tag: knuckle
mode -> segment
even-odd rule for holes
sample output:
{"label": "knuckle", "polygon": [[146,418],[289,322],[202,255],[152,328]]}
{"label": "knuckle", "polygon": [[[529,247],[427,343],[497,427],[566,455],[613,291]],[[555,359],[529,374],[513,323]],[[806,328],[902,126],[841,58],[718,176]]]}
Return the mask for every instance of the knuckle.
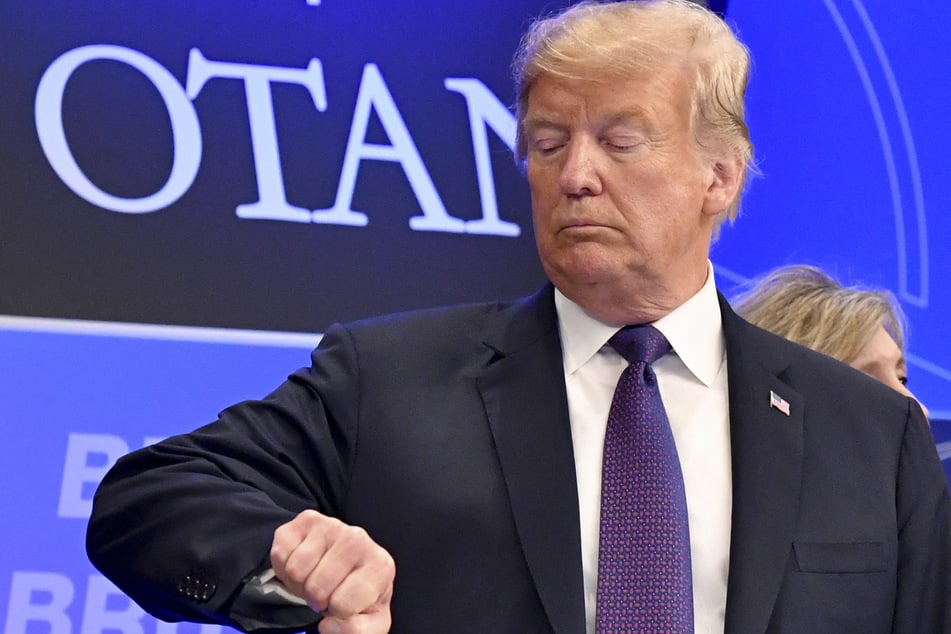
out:
{"label": "knuckle", "polygon": [[299,513],[292,522],[296,523],[307,529],[320,522],[324,517],[320,513],[313,509],[305,509]]}
{"label": "knuckle", "polygon": [[284,543],[276,538],[272,543],[272,545],[269,554],[271,565],[276,569],[283,569],[289,557],[290,551],[284,544]]}
{"label": "knuckle", "polygon": [[335,593],[329,599],[327,611],[340,619],[346,619],[358,613],[359,611],[352,599],[339,593]]}
{"label": "knuckle", "polygon": [[395,560],[389,552],[381,548],[383,555],[381,565],[386,576],[391,582],[395,578],[396,568]]}
{"label": "knuckle", "polygon": [[313,559],[307,557],[294,555],[285,562],[284,567],[285,578],[296,584],[301,585],[306,583],[313,570],[316,563]]}
{"label": "knuckle", "polygon": [[369,536],[365,530],[361,527],[347,525],[342,531],[342,537],[348,541],[355,543],[360,543],[369,540]]}
{"label": "knuckle", "polygon": [[306,572],[299,562],[291,560],[284,565],[284,579],[298,585],[304,584],[306,581]]}
{"label": "knuckle", "polygon": [[291,529],[288,523],[286,523],[279,526],[273,531],[272,538],[272,551],[283,548],[286,543],[290,540]]}
{"label": "knuckle", "polygon": [[273,568],[282,570],[286,561],[286,557],[283,552],[283,551],[273,546],[269,554],[271,565]]}
{"label": "knuckle", "polygon": [[313,603],[316,603],[319,609],[326,609],[328,602],[330,593],[315,578],[311,575],[302,586],[307,598]]}

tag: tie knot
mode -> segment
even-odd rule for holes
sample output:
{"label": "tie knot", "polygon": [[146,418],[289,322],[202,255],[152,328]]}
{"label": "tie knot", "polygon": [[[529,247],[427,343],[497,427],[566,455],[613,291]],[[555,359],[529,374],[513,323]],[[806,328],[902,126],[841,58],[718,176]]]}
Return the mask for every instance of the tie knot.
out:
{"label": "tie knot", "polygon": [[665,336],[652,325],[642,324],[638,325],[626,326],[620,330],[609,340],[609,344],[629,363],[633,363],[639,361],[651,364],[669,351],[671,347]]}

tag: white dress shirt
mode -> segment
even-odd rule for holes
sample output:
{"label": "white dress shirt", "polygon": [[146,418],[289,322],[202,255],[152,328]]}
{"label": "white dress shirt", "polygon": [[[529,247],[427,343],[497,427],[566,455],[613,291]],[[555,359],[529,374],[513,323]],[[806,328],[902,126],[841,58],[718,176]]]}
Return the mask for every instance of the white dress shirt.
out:
{"label": "white dress shirt", "polygon": [[[653,324],[669,341],[673,350],[653,364],[679,455],[684,476],[691,541],[695,634],[723,634],[731,532],[732,484],[727,375],[724,334],[711,264],[706,280],[702,289],[684,304]],[[628,363],[606,343],[619,328],[600,322],[556,290],[555,303],[558,315],[578,487],[587,633],[595,633],[602,462],[602,453],[609,410],[617,380]]]}

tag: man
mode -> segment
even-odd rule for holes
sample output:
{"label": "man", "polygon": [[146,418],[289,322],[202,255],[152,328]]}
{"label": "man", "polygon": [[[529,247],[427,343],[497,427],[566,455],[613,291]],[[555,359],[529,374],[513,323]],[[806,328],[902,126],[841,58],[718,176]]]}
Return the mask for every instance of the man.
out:
{"label": "man", "polygon": [[689,529],[688,598],[662,607],[687,608],[696,632],[951,632],[951,504],[927,425],[916,403],[845,366],[756,329],[737,317],[716,293],[707,251],[722,220],[734,215],[751,152],[742,113],[748,55],[720,19],[685,0],[579,5],[531,27],[517,58],[519,90],[519,157],[527,167],[539,253],[552,285],[518,302],[424,311],[335,327],[327,332],[308,369],[301,369],[264,401],[236,404],[211,425],[135,453],[119,461],[98,491],[87,538],[91,560],[142,606],[162,618],[220,622],[251,630],[314,628],[321,632],[506,633],[613,631],[599,617],[607,592],[599,588],[602,462],[613,391],[628,364],[609,344],[622,325],[651,323],[673,347],[653,364],[682,469]]}

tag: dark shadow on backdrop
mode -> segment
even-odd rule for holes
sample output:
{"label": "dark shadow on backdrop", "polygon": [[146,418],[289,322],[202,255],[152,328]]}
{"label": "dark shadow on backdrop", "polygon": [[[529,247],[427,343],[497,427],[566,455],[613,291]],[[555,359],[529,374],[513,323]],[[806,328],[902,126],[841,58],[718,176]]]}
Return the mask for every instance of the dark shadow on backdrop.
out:
{"label": "dark shadow on backdrop", "polygon": [[694,0],[694,2],[708,8],[716,13],[721,17],[724,17],[727,9],[727,0]]}

